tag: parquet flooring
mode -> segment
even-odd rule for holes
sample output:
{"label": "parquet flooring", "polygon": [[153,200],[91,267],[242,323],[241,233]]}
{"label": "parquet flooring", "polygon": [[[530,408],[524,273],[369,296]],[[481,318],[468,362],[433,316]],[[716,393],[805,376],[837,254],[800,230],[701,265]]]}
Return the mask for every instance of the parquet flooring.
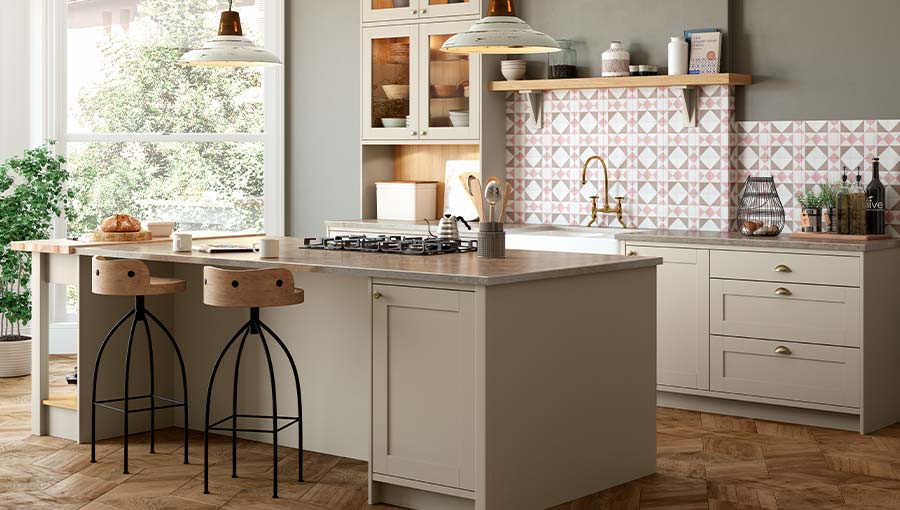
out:
{"label": "parquet flooring", "polygon": [[[89,446],[59,439],[29,436],[29,379],[25,378],[0,380],[0,509],[178,510],[346,510],[393,509],[386,506],[371,507],[366,504],[366,463],[314,453],[306,454],[304,469],[308,483],[300,484],[292,481],[297,469],[297,451],[283,448],[279,465],[281,499],[271,500],[271,448],[267,445],[241,440],[239,448],[239,479],[230,479],[230,440],[216,437],[211,444],[211,495],[202,495],[202,434],[191,433],[191,465],[181,464],[181,430],[172,428],[158,432],[157,455],[146,454],[147,434],[133,436],[131,475],[121,475],[120,441],[103,441],[98,448],[99,463],[89,464]],[[900,509],[900,424],[866,437],[847,432],[702,413],[660,408],[657,414],[657,474],[559,506],[552,510],[675,509],[743,510],[806,509],[825,510]]]}

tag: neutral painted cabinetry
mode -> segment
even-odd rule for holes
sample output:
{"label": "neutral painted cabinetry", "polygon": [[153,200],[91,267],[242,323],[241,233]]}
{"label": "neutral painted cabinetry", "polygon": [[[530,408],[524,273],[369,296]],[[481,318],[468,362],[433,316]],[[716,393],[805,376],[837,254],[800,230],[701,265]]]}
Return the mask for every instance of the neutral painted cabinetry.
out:
{"label": "neutral painted cabinetry", "polygon": [[824,252],[812,250],[760,249],[742,246],[727,247],[679,244],[675,242],[657,244],[625,243],[628,255],[662,256],[665,264],[658,269],[658,387],[663,405],[683,405],[701,409],[872,431],[900,420],[900,407],[895,390],[900,356],[896,335],[900,322],[887,303],[897,298],[899,249]]}
{"label": "neutral painted cabinetry", "polygon": [[[472,20],[390,25],[363,28],[363,141],[375,143],[397,143],[478,141],[480,136],[481,90],[481,56],[451,55],[440,51],[444,42],[457,33],[467,30],[472,25]],[[458,119],[451,121],[451,111],[455,116],[463,112],[469,113],[468,124]]]}
{"label": "neutral painted cabinetry", "polygon": [[[475,441],[476,297],[474,292],[402,286],[373,285],[373,474],[394,477],[412,482],[421,482],[468,492],[474,500],[475,482]],[[459,497],[467,492],[453,492]]]}
{"label": "neutral painted cabinetry", "polygon": [[451,16],[479,15],[481,11],[481,0],[362,0],[362,18],[364,23],[378,22],[426,20]]}
{"label": "neutral painted cabinetry", "polygon": [[709,331],[708,306],[709,250],[641,246],[629,248],[631,256],[663,257],[664,264],[657,269],[657,378],[658,385],[697,389],[709,389]]}

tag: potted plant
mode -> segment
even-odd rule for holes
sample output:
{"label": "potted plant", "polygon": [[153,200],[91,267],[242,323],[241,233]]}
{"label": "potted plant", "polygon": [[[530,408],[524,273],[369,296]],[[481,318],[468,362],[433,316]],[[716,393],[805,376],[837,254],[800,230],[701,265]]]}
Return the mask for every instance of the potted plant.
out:
{"label": "potted plant", "polygon": [[819,194],[819,199],[821,215],[821,232],[835,232],[837,229],[835,220],[835,210],[837,199],[837,188],[832,185],[823,185]]}
{"label": "potted plant", "polygon": [[21,157],[10,158],[0,166],[0,377],[16,377],[30,374],[31,364],[31,338],[22,332],[22,327],[27,325],[31,318],[31,294],[30,290],[31,266],[31,253],[12,251],[9,243],[17,241],[49,238],[52,219],[67,209],[72,194],[64,188],[69,175],[64,167],[65,159],[52,153],[54,142],[50,141],[45,145],[25,151]]}
{"label": "potted plant", "polygon": [[804,192],[798,192],[796,197],[801,207],[801,226],[802,232],[821,232],[821,212],[820,207],[821,203],[819,194],[814,189],[810,188]]}

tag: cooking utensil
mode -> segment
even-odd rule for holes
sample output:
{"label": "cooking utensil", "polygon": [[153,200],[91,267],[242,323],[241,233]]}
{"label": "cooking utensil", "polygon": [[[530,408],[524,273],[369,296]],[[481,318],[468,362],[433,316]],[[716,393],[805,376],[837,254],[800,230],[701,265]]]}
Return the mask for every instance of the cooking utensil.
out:
{"label": "cooking utensil", "polygon": [[495,177],[488,178],[485,188],[485,199],[489,205],[488,221],[493,222],[496,205],[502,198],[502,194],[499,183],[499,179]]}
{"label": "cooking utensil", "polygon": [[476,177],[470,177],[469,182],[469,191],[479,215],[480,220],[485,218],[484,214],[482,181]]}
{"label": "cooking utensil", "polygon": [[512,185],[507,181],[503,196],[500,213],[499,220],[501,222],[505,221],[506,213],[508,205],[512,190]]}

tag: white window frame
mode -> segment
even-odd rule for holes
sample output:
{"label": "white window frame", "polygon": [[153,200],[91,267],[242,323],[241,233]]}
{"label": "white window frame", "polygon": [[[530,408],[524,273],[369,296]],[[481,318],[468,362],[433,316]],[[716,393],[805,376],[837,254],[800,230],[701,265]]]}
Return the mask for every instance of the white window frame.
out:
{"label": "white window frame", "polygon": [[[183,134],[147,133],[69,133],[67,123],[66,85],[66,69],[67,9],[66,0],[41,0],[41,8],[35,9],[33,23],[44,28],[41,32],[47,36],[32,46],[35,51],[34,59],[39,60],[32,69],[33,83],[43,83],[42,103],[32,119],[37,127],[33,130],[34,144],[39,144],[48,139],[56,140],[59,153],[66,154],[67,144],[77,142],[258,142],[264,143],[264,211],[263,224],[266,235],[283,236],[285,232],[285,159],[284,152],[285,108],[285,75],[284,66],[263,67],[263,83],[265,102],[264,112],[265,120],[263,134]],[[285,34],[285,0],[265,0],[264,45],[284,62]],[[59,218],[55,225],[55,231],[61,234],[66,231],[64,218]]]}

